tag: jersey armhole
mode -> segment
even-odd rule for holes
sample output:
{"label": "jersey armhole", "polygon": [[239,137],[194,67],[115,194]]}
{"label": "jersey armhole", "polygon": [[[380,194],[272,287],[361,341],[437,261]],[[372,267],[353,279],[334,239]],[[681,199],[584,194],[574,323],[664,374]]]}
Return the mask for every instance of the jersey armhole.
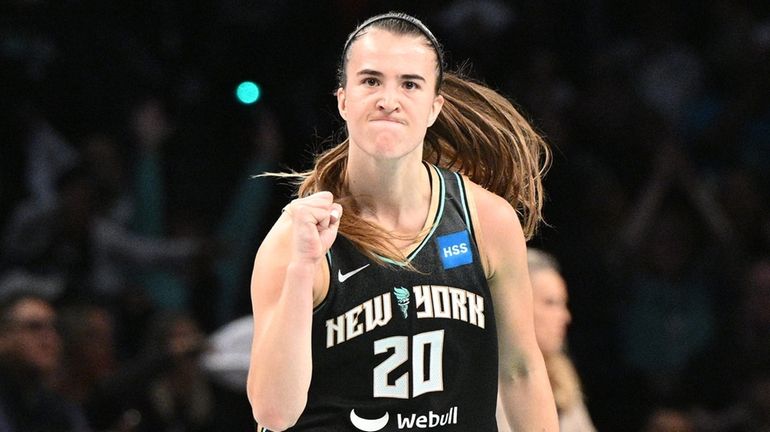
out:
{"label": "jersey armhole", "polygon": [[468,221],[470,233],[472,235],[477,246],[485,276],[488,280],[491,276],[491,271],[488,259],[485,252],[486,249],[484,244],[483,237],[482,228],[479,220],[472,183],[465,175],[461,175],[460,187],[465,192],[467,212],[468,210],[469,221]]}

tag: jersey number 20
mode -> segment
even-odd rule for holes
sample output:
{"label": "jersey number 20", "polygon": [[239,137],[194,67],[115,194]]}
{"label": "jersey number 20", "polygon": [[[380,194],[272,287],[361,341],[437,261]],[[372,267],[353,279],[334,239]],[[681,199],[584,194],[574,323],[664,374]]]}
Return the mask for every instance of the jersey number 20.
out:
{"label": "jersey number 20", "polygon": [[392,350],[392,354],[381,363],[373,369],[373,397],[378,398],[394,398],[409,399],[409,382],[410,372],[405,372],[390,383],[389,376],[394,370],[411,359],[411,368],[412,398],[426,393],[443,390],[443,353],[444,329],[417,334],[412,337],[411,356],[409,346],[409,336],[394,336],[374,341],[374,354],[382,354]]}

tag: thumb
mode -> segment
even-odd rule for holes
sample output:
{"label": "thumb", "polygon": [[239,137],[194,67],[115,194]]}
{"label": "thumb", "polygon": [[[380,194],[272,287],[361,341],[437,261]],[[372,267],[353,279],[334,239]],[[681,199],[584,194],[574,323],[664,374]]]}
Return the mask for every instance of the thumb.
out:
{"label": "thumb", "polygon": [[333,203],[331,211],[330,209],[329,225],[319,232],[319,235],[325,250],[328,250],[331,246],[336,238],[342,216],[342,208],[338,203]]}

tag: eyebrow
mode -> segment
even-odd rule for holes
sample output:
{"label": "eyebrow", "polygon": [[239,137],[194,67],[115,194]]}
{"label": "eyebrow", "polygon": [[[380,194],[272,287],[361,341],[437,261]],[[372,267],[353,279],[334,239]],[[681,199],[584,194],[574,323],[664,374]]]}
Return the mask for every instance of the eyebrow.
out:
{"label": "eyebrow", "polygon": [[[356,74],[359,76],[372,76],[380,78],[384,76],[383,73],[375,70],[367,69],[363,69]],[[403,74],[398,77],[403,80],[421,81],[426,82],[426,79],[420,75],[416,74]]]}

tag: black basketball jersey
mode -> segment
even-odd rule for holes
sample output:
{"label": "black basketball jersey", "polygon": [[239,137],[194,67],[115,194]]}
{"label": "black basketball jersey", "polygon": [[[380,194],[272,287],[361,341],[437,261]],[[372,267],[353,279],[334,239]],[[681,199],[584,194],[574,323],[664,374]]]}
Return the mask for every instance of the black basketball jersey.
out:
{"label": "black basketball jersey", "polygon": [[313,370],[306,408],[292,431],[380,431],[425,430],[486,432],[497,430],[495,416],[498,378],[497,334],[491,297],[475,240],[464,186],[461,175],[430,165],[435,174],[432,187],[439,200],[434,220],[427,236],[407,257],[416,271],[386,259],[387,266],[372,262],[358,251],[345,237],[338,236],[327,256],[331,273],[328,295],[314,312],[312,341]]}

